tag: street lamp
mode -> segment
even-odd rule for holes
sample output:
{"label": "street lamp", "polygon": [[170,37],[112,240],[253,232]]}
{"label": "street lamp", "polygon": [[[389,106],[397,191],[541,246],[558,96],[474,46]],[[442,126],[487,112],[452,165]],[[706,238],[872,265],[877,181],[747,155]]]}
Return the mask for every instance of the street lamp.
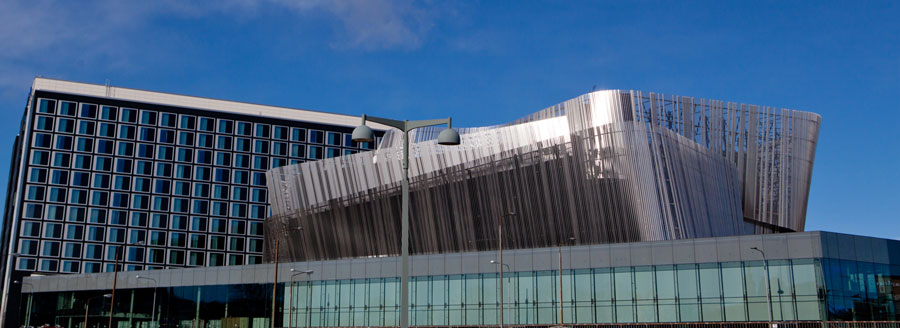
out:
{"label": "street lamp", "polygon": [[89,298],[85,301],[85,308],[84,319],[82,328],[87,328],[87,324],[88,314],[89,304],[91,300],[101,297],[106,298],[111,298],[114,296],[111,294],[102,294],[104,295],[100,295]]}
{"label": "street lamp", "polygon": [[[278,254],[279,250],[279,236],[273,236],[274,240],[274,264],[272,290],[272,299],[271,322],[271,328],[275,328],[276,303],[277,293],[278,269],[278,262],[279,258]],[[287,233],[286,224],[282,223],[281,233]],[[304,229],[301,227],[295,227],[294,229],[301,231]]]}
{"label": "street lamp", "polygon": [[311,275],[315,271],[311,270],[297,270],[293,268],[289,271],[293,272],[290,278],[291,286],[290,285],[289,308],[289,323],[288,327],[293,327],[293,310],[294,306],[293,299],[294,277],[301,274]]}
{"label": "street lamp", "polygon": [[152,323],[156,321],[156,303],[158,282],[155,279],[143,276],[137,275],[134,277],[139,280],[142,279],[149,280],[154,282],[154,289],[152,305],[151,320],[151,326],[152,328]]}
{"label": "street lamp", "polygon": [[[559,243],[558,246],[559,282],[559,327],[563,327],[563,282],[563,278],[562,255],[561,251],[562,243]],[[565,240],[570,243],[574,243],[576,239],[575,237],[570,237]]]}
{"label": "street lamp", "polygon": [[409,328],[408,320],[409,290],[409,238],[408,234],[409,226],[409,179],[408,175],[409,159],[409,131],[417,128],[447,124],[447,128],[440,132],[438,138],[438,145],[460,145],[460,137],[457,131],[452,128],[451,118],[430,120],[410,121],[406,120],[402,121],[369,116],[364,115],[362,117],[362,124],[354,129],[352,133],[352,140],[358,142],[373,142],[375,138],[373,130],[365,125],[367,120],[399,129],[403,132],[402,182],[401,231],[401,299],[400,328]]}
{"label": "street lamp", "polygon": [[771,328],[773,319],[771,293],[770,291],[771,289],[769,278],[769,271],[765,253],[760,249],[756,247],[752,247],[749,249],[759,252],[762,256],[764,263],[764,268],[766,288],[767,305],[769,325]]}
{"label": "street lamp", "polygon": [[[26,314],[25,327],[29,327],[30,325],[31,312],[32,304],[32,300],[34,287],[32,284],[15,280],[17,281],[13,281],[14,284],[21,284],[24,288],[24,285],[28,285],[31,286],[31,293],[29,293],[28,302],[27,306],[26,307]],[[21,295],[22,293],[20,289],[19,305],[19,309],[21,308]]]}
{"label": "street lamp", "polygon": [[[500,314],[499,327],[502,328],[504,323],[504,296],[503,267],[505,267],[511,271],[510,267],[508,264],[495,260],[491,260],[490,263],[493,264],[498,265],[500,283],[499,281],[500,295]],[[502,257],[502,250],[501,252],[501,259]]]}
{"label": "street lamp", "polygon": [[[115,251],[115,256],[114,271],[113,282],[110,299],[110,309],[108,321],[108,327],[112,327],[114,307],[114,303],[115,295],[117,284],[117,278],[118,270],[120,249],[124,254],[124,246],[118,246]],[[143,245],[146,243],[144,241],[140,241],[135,243],[126,243],[126,245]]]}

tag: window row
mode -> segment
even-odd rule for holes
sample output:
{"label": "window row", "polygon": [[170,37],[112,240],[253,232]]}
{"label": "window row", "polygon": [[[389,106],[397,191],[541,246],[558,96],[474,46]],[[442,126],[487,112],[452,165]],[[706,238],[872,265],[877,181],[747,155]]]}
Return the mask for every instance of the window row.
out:
{"label": "window row", "polygon": [[[236,161],[232,167],[218,167],[139,160],[75,154],[62,153],[54,152],[52,163],[50,163],[50,152],[33,151],[32,156],[34,166],[48,165],[52,168],[86,170],[143,176],[203,181],[210,181],[237,184],[250,184],[256,186],[265,186],[265,172],[258,172],[268,169],[268,158],[254,156],[252,166],[248,164],[250,158],[235,157]],[[35,181],[47,180],[46,169],[37,168],[39,170],[30,170],[29,173],[35,173],[34,177]],[[283,164],[287,165],[287,159],[276,159],[272,162]],[[232,169],[233,167],[260,170],[255,172],[244,170]]]}
{"label": "window row", "polygon": [[[146,260],[139,263],[146,263],[147,265],[128,263],[120,263],[118,270],[123,271],[156,270],[172,266],[178,267],[185,266],[213,266],[262,264],[262,255],[229,254],[195,251],[148,249],[146,253]],[[24,257],[18,259],[18,270],[49,272],[81,273],[113,272],[115,262],[98,262],[75,260],[64,260],[40,258],[40,259]],[[143,250],[139,255],[144,256]]]}
{"label": "window row", "polygon": [[[79,104],[67,101],[59,101],[59,108],[56,100],[40,99],[37,114],[55,114],[61,117],[36,115],[35,129],[43,131],[54,131],[68,133],[76,133],[84,135],[94,135],[95,129],[100,136],[114,137],[116,125],[112,123],[96,122],[84,119],[98,119],[102,121],[128,123],[142,125],[140,135],[144,138],[155,134],[154,127],[188,130],[178,133],[193,133],[193,131],[298,142],[305,142],[353,148],[374,149],[374,143],[357,143],[346,133],[265,124],[172,113],[107,106],[100,106],[93,104]],[[120,126],[120,138],[134,139],[137,126],[121,125],[126,126],[124,133]],[[161,130],[160,135],[167,135],[166,142],[170,133],[175,134],[174,130]],[[152,137],[141,140],[153,141]],[[75,117],[82,119],[76,121]]]}
{"label": "window row", "polygon": [[[35,203],[24,203],[21,217],[25,219],[39,219],[54,221],[83,222],[103,224],[125,225],[129,212],[125,209],[91,208]],[[262,220],[266,218],[269,210],[266,205],[249,205],[245,204],[198,200],[193,200],[193,206],[190,210],[191,214],[204,215],[191,217],[214,216],[256,220]],[[151,227],[162,228],[171,216],[172,229],[181,229],[181,218],[187,217],[186,215],[170,214],[171,212],[188,214],[188,209],[184,207],[191,203],[184,199],[176,198],[172,202],[171,211],[163,205],[152,207],[162,213],[130,212],[132,226],[147,226],[148,218]],[[163,203],[168,201],[159,201]]]}
{"label": "window row", "polygon": [[[212,235],[174,233],[168,233],[159,231],[150,231],[149,240],[139,242],[150,246],[238,252],[263,253],[263,239]],[[22,238],[19,242],[19,253],[25,256],[58,257],[77,259],[82,258],[99,260],[103,259],[103,247],[106,247],[106,260],[115,260],[115,250],[122,251],[123,245],[109,245],[87,244],[79,242],[64,242],[49,240],[40,241]],[[91,234],[98,233],[101,240],[88,240],[92,242],[116,242],[109,240],[118,237],[124,239],[125,233],[122,229],[110,228],[107,240],[102,239],[102,227],[90,227],[99,229],[89,229]],[[143,262],[143,246],[126,246],[126,255],[123,259],[130,262]],[[142,238],[147,238],[146,231],[139,231]],[[131,237],[136,237],[136,231],[130,231]],[[99,233],[93,230],[101,230]]]}
{"label": "window row", "polygon": [[193,147],[200,147],[196,151],[200,154],[211,154],[213,149],[221,151],[231,151],[296,158],[320,159],[324,157],[333,157],[356,153],[360,150],[352,148],[341,149],[339,144],[332,147],[283,142],[219,136],[215,137],[204,135],[198,136],[196,145],[192,144],[193,135],[186,136],[180,135],[177,143],[166,143],[184,147],[173,148],[175,146],[159,145],[153,143],[152,137],[148,140],[139,139],[139,143],[118,139],[113,140],[89,137],[83,137],[35,132],[32,139],[32,146],[38,148],[73,151],[87,153],[95,153],[131,157],[165,160],[175,160],[173,154],[177,152],[194,151]]}
{"label": "window row", "polygon": [[[144,177],[62,170],[48,170],[40,168],[31,168],[29,172],[26,199],[40,201],[44,200],[65,202],[65,194],[87,192],[86,190],[55,187],[51,185],[78,187],[128,192],[151,193],[155,196],[168,195],[201,198],[211,198],[215,200],[248,201],[258,203],[266,203],[267,189],[258,187],[248,187],[237,185],[226,185],[217,183],[229,183],[235,181],[230,178],[232,172],[227,169],[214,169],[213,184],[202,182],[195,182]],[[98,201],[108,203],[109,194],[104,191],[92,190],[99,195],[106,197]],[[237,170],[236,175],[241,175],[236,182],[245,182],[247,175]],[[52,186],[29,185],[33,183],[44,183]],[[258,180],[253,182],[254,186],[259,185]],[[261,179],[265,175],[254,175]],[[77,202],[71,198],[70,202]],[[76,198],[83,197],[79,194]]]}
{"label": "window row", "polygon": [[[251,221],[202,217],[159,214],[146,215],[148,213],[132,212],[130,216],[125,211],[111,211],[111,215],[108,224],[114,227],[107,227],[111,229],[117,226],[122,226],[159,229],[167,229],[183,231],[218,233],[238,235],[263,236],[263,227],[261,221]],[[21,237],[47,238],[75,240],[87,240],[102,241],[105,228],[91,225],[85,226],[74,224],[67,224],[26,220],[22,220],[20,232]],[[143,242],[144,233],[134,232],[135,234],[129,242]],[[99,224],[107,224],[106,221],[91,218],[88,223]],[[110,242],[125,242],[121,237],[108,240]],[[87,235],[84,233],[87,228]]]}

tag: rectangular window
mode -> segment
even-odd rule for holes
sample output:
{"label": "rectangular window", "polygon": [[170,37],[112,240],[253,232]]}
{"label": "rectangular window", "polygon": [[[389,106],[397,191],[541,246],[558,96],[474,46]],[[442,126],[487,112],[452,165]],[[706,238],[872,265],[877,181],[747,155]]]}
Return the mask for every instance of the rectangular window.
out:
{"label": "rectangular window", "polygon": [[118,156],[123,156],[130,157],[134,155],[134,144],[130,142],[118,142],[118,147],[117,152]]}
{"label": "rectangular window", "polygon": [[198,164],[211,165],[212,163],[212,151],[206,150],[197,150],[196,163]]}
{"label": "rectangular window", "polygon": [[86,244],[85,247],[84,258],[86,259],[90,259],[101,260],[103,256],[103,249],[101,245],[91,244]]}
{"label": "rectangular window", "polygon": [[214,185],[213,187],[213,191],[212,198],[216,199],[227,200],[229,195],[229,186],[225,185]]}
{"label": "rectangular window", "polygon": [[273,142],[272,145],[272,155],[281,156],[288,156],[288,145],[287,143],[279,142]]}
{"label": "rectangular window", "polygon": [[136,163],[136,164],[134,173],[138,175],[145,175],[147,176],[152,175],[153,166],[153,162],[140,160],[138,160],[134,162]]}
{"label": "rectangular window", "polygon": [[235,151],[248,152],[252,151],[251,150],[251,140],[246,138],[235,138]]}
{"label": "rectangular window", "polygon": [[33,144],[34,147],[45,148],[50,148],[51,146],[52,140],[52,136],[48,134],[39,133],[35,133],[34,135]]}
{"label": "rectangular window", "polygon": [[341,153],[341,149],[337,148],[327,147],[326,150],[326,158],[332,158],[341,156],[342,152]]}
{"label": "rectangular window", "polygon": [[160,129],[158,132],[158,142],[161,143],[170,144],[174,144],[175,140],[175,131],[171,130]]}
{"label": "rectangular window", "polygon": [[80,107],[79,117],[84,118],[92,118],[90,119],[96,118],[97,110],[97,105],[91,104],[86,104],[82,103]]}
{"label": "rectangular window", "polygon": [[309,143],[322,144],[324,141],[324,131],[318,130],[309,130]]}
{"label": "rectangular window", "polygon": [[91,176],[88,172],[84,172],[72,171],[71,184],[73,186],[88,187],[90,184],[90,180]]}
{"label": "rectangular window", "polygon": [[251,123],[245,122],[237,122],[237,128],[235,134],[245,136],[251,136],[251,131],[252,127]]}
{"label": "rectangular window", "polygon": [[83,138],[79,137],[76,141],[76,149],[74,150],[81,152],[86,152],[90,153],[93,152],[93,140],[88,138]]}
{"label": "rectangular window", "polygon": [[307,158],[312,159],[322,159],[324,154],[323,147],[321,146],[310,146],[309,145],[308,150]]}
{"label": "rectangular window", "polygon": [[226,152],[215,152],[215,165],[218,166],[230,167],[231,165],[231,154]]}
{"label": "rectangular window", "polygon": [[190,132],[180,131],[178,134],[178,145],[185,146],[193,146],[194,144],[194,133]]}
{"label": "rectangular window", "polygon": [[65,119],[61,118],[57,120],[57,132],[66,133],[74,133],[75,127],[75,120],[71,119]]}
{"label": "rectangular window", "polygon": [[171,217],[171,224],[170,229],[177,230],[187,230],[188,225],[186,216],[178,215],[174,215],[172,216]]}
{"label": "rectangular window", "polygon": [[96,157],[96,159],[94,169],[98,171],[104,171],[108,172],[112,170],[112,162],[113,164],[112,158],[106,157]]}
{"label": "rectangular window", "polygon": [[207,148],[212,148],[213,146],[213,136],[208,134],[198,134],[197,137],[197,145],[198,147]]}
{"label": "rectangular window", "polygon": [[268,163],[269,158],[268,157],[260,156],[253,156],[253,169],[260,170],[268,170],[269,168],[269,161]]}
{"label": "rectangular window", "polygon": [[77,104],[73,102],[65,101],[60,101],[60,106],[58,115],[71,116],[75,116],[76,114],[76,108]]}
{"label": "rectangular window", "polygon": [[307,133],[306,129],[298,128],[292,128],[291,131],[291,141],[298,142],[305,142],[306,140]]}
{"label": "rectangular window", "polygon": [[148,142],[152,142],[156,141],[156,130],[153,128],[145,127],[141,127],[139,131],[139,140],[142,141]]}
{"label": "rectangular window", "polygon": [[227,134],[232,134],[233,132],[233,121],[227,120],[218,120],[218,126],[217,131],[218,133]]}
{"label": "rectangular window", "polygon": [[108,196],[108,192],[100,191],[95,191],[97,190],[93,191],[92,190],[91,201],[91,205],[94,206],[108,206],[109,199]]}
{"label": "rectangular window", "polygon": [[215,128],[215,119],[206,117],[200,117],[199,119],[199,123],[198,130],[203,131],[209,132],[213,132]]}
{"label": "rectangular window", "polygon": [[62,150],[72,150],[73,144],[73,137],[69,136],[58,135],[56,138],[56,143],[54,147],[55,149]]}
{"label": "rectangular window", "polygon": [[344,141],[343,146],[347,148],[355,148],[359,147],[357,142],[352,140],[352,134],[344,133],[346,134],[343,134],[344,138]]}
{"label": "rectangular window", "polygon": [[53,157],[53,161],[52,166],[57,167],[63,168],[67,168],[70,167],[71,161],[71,154],[67,153],[63,153],[55,152]]}
{"label": "rectangular window", "polygon": [[72,167],[76,169],[80,169],[89,170],[91,169],[91,157],[88,155],[84,155],[76,154],[74,158],[74,161]]}
{"label": "rectangular window", "polygon": [[217,136],[216,147],[216,149],[225,150],[232,150],[232,139],[231,137],[223,136]]}
{"label": "rectangular window", "polygon": [[160,116],[159,125],[165,127],[169,127],[174,128],[176,125],[176,116],[175,114],[167,113],[160,113]]}
{"label": "rectangular window", "polygon": [[168,178],[172,177],[172,164],[168,163],[162,163],[158,162],[157,164],[156,162],[156,171],[154,175],[154,176],[159,177],[164,177]]}
{"label": "rectangular window", "polygon": [[153,159],[154,157],[154,146],[149,144],[138,144],[136,157],[141,158],[149,159]]}
{"label": "rectangular window", "polygon": [[87,240],[90,241],[97,241],[101,242],[104,241],[105,237],[105,227],[89,226],[87,232]]}
{"label": "rectangular window", "polygon": [[168,264],[173,265],[183,265],[185,262],[185,258],[184,251],[178,250],[169,250],[169,259]]}
{"label": "rectangular window", "polygon": [[153,228],[159,228],[164,229],[168,227],[168,215],[164,214],[157,213],[153,213],[152,215],[151,213],[150,227]]}
{"label": "rectangular window", "polygon": [[121,110],[121,114],[120,121],[128,123],[137,123],[137,115],[138,113],[136,109],[126,108],[122,108]]}
{"label": "rectangular window", "polygon": [[269,152],[269,143],[268,141],[260,140],[255,140],[254,145],[254,151],[252,152],[259,154],[268,154]]}
{"label": "rectangular window", "polygon": [[96,143],[96,147],[95,148],[97,153],[102,154],[107,154],[112,155],[114,150],[114,142],[110,140],[97,139]]}
{"label": "rectangular window", "polygon": [[37,116],[36,118],[35,125],[35,129],[45,131],[52,132],[53,130],[54,119],[52,117],[42,116]]}
{"label": "rectangular window", "polygon": [[37,107],[37,112],[41,113],[54,114],[55,112],[56,106],[56,102],[55,100],[45,99],[40,99],[39,102],[38,109]]}
{"label": "rectangular window", "polygon": [[195,116],[181,115],[179,123],[179,128],[181,129],[194,130],[196,121]]}
{"label": "rectangular window", "polygon": [[107,211],[104,209],[90,209],[88,220],[89,223],[92,223],[105,224],[106,222]]}
{"label": "rectangular window", "polygon": [[234,157],[234,167],[239,168],[250,168],[250,157],[249,155],[241,154],[235,154]]}
{"label": "rectangular window", "polygon": [[249,172],[245,171],[244,171],[237,170],[233,171],[233,184],[243,184],[245,185],[249,183]]}
{"label": "rectangular window", "polygon": [[141,115],[140,120],[140,124],[145,125],[150,125],[155,126],[157,123],[157,113],[152,111],[141,111],[140,114]]}
{"label": "rectangular window", "polygon": [[327,132],[326,144],[328,145],[335,146],[340,146],[342,142],[342,134],[338,132],[334,132],[328,131],[330,132]]}
{"label": "rectangular window", "polygon": [[287,127],[281,126],[274,126],[273,129],[273,134],[272,138],[274,139],[283,140],[288,140],[289,136],[289,130]]}
{"label": "rectangular window", "polygon": [[169,146],[159,146],[158,149],[156,158],[158,159],[156,160],[164,160],[169,161],[173,160],[175,156],[174,155],[175,152],[173,147]]}
{"label": "rectangular window", "polygon": [[95,134],[95,123],[96,122],[79,120],[77,134],[81,135],[85,135],[92,136]]}
{"label": "rectangular window", "polygon": [[116,127],[115,124],[107,123],[100,123],[99,126],[97,133],[97,136],[102,137],[111,138],[115,138]]}
{"label": "rectangular window", "polygon": [[122,139],[127,139],[131,140],[135,139],[136,133],[136,127],[134,126],[124,125],[120,125],[119,130],[119,138]]}
{"label": "rectangular window", "polygon": [[118,117],[117,113],[117,109],[116,107],[106,106],[101,106],[100,116],[100,120],[112,121],[116,121]]}

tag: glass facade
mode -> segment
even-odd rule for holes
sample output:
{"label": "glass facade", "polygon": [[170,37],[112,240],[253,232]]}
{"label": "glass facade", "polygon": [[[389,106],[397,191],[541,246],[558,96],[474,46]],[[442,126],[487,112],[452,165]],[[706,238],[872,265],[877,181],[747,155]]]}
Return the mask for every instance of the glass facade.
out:
{"label": "glass facade", "polygon": [[[768,260],[769,283],[766,287],[766,267],[762,261],[732,262],[563,270],[561,285],[559,271],[507,272],[500,281],[498,273],[414,276],[410,286],[410,325],[422,326],[463,325],[495,325],[499,323],[501,307],[500,285],[503,284],[504,324],[530,325],[559,323],[561,289],[563,323],[620,323],[768,321],[767,294],[771,297],[772,316],[775,321],[846,320],[897,320],[896,308],[900,302],[900,267],[829,259]],[[292,283],[280,282],[277,289],[275,326],[390,326],[398,324],[400,283],[397,277],[308,281],[300,274]],[[272,297],[271,284],[165,287],[156,289],[158,318],[163,326],[191,326],[193,321],[201,327],[266,327],[270,325]],[[104,294],[108,291],[35,293],[31,313],[20,311],[22,318],[30,314],[30,322],[55,323],[68,327],[81,327],[85,299]],[[114,315],[119,327],[149,327],[154,288],[118,290]],[[109,306],[108,300],[94,299],[88,327],[105,327]]]}
{"label": "glass facade", "polygon": [[[263,222],[269,213],[265,171],[272,168],[372,149],[374,144],[345,143],[352,128],[262,117],[59,94],[41,93],[34,98],[29,126],[22,127],[28,141],[20,152],[26,157],[22,185],[22,197],[19,201],[19,222],[12,252],[22,253],[14,264],[16,270],[52,273],[88,273],[112,270],[117,251],[124,263],[120,268],[127,270],[158,269],[175,267],[262,264]],[[329,151],[306,152],[317,147]]]}

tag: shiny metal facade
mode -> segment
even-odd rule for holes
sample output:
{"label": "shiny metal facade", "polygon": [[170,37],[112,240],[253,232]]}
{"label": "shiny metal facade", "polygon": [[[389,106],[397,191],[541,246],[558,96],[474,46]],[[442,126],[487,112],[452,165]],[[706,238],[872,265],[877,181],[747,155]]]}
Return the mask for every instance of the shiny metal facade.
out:
{"label": "shiny metal facade", "polygon": [[[587,244],[678,239],[803,230],[808,193],[820,117],[813,113],[642,92],[613,90],[593,92],[540,111],[507,125],[459,129],[463,143],[452,147],[438,146],[435,139],[440,129],[426,128],[410,132],[411,226],[411,254],[489,250],[497,248],[497,219],[503,214],[504,248],[533,248],[559,245],[574,237],[577,244]],[[290,242],[281,243],[280,255],[293,260],[398,255],[401,162],[400,133],[388,132],[376,151],[276,168],[267,173],[272,215],[266,222],[267,236],[287,235]],[[267,239],[267,257],[272,245]]]}

